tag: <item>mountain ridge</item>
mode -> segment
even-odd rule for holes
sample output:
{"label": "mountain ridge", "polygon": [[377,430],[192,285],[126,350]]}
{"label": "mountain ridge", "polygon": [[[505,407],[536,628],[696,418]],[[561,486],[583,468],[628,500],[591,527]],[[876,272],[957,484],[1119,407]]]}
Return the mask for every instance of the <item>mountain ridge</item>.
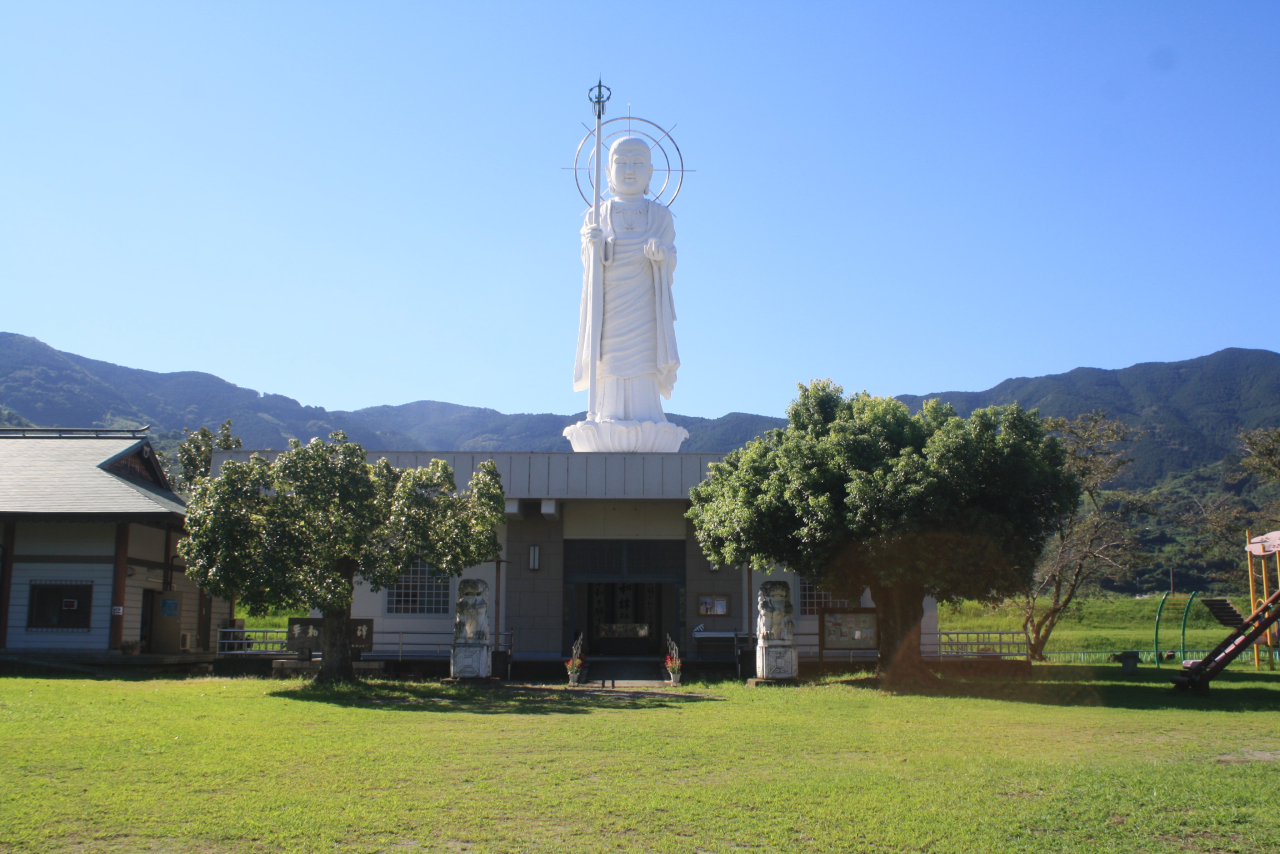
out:
{"label": "mountain ridge", "polygon": [[[292,437],[305,440],[340,429],[370,449],[436,451],[570,451],[561,431],[584,414],[527,413],[505,414],[493,409],[426,400],[347,411],[305,405],[284,395],[259,393],[198,370],[161,373],[131,368],[60,351],[32,337],[0,332],[0,423],[113,427],[150,425],[161,448],[180,441],[182,427],[216,426],[229,417],[247,448],[284,448]],[[1015,402],[1046,415],[1072,417],[1098,408],[1148,434],[1134,449],[1126,481],[1147,487],[1167,477],[1236,455],[1239,430],[1280,425],[1280,353],[1231,347],[1206,356],[1176,362],[1146,362],[1120,369],[1078,368],[1061,374],[1010,378],[985,391],[898,395],[914,412],[927,399],[939,398],[952,404],[962,416],[986,406]],[[721,454],[786,423],[784,418],[733,412],[715,419],[669,414],[669,419],[691,431],[681,451]]]}

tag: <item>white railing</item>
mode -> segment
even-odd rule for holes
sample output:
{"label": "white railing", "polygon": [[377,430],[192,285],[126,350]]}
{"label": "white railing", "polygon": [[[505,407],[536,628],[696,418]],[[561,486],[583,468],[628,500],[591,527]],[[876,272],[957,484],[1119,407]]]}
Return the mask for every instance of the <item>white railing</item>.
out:
{"label": "white railing", "polygon": [[1025,633],[1016,631],[942,631],[921,634],[921,653],[927,658],[1004,659],[1030,660],[1029,647]]}
{"label": "white railing", "polygon": [[[378,660],[449,659],[454,637],[452,631],[406,631],[402,632],[374,631],[373,636],[373,648],[362,652],[361,658]],[[248,655],[282,657],[296,655],[294,651],[287,648],[287,629],[218,629],[217,652],[222,655]],[[500,651],[511,651],[514,631],[496,634],[494,649]]]}
{"label": "white railing", "polygon": [[278,656],[291,654],[286,648],[287,629],[234,629],[224,628],[218,630],[216,652],[221,655],[269,655]]}

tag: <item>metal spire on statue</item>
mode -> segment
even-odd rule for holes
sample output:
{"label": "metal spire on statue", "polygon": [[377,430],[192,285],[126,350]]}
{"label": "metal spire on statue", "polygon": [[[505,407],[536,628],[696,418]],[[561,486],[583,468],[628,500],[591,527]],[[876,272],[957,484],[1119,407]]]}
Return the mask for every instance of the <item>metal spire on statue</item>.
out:
{"label": "metal spire on statue", "polygon": [[[602,84],[602,78],[598,78],[598,84],[589,90],[589,99],[592,104],[596,122],[595,127],[593,226],[600,227],[601,173],[601,155],[602,123],[606,103],[611,98],[611,90]],[[597,377],[597,359],[591,358],[589,368],[587,421],[596,421]],[[599,341],[595,339],[595,333],[600,327],[593,316],[591,327],[593,332],[590,344],[592,353],[599,353]],[[594,262],[601,281],[603,281],[603,253],[601,250]],[[593,313],[602,310],[602,305],[596,304],[592,306]]]}

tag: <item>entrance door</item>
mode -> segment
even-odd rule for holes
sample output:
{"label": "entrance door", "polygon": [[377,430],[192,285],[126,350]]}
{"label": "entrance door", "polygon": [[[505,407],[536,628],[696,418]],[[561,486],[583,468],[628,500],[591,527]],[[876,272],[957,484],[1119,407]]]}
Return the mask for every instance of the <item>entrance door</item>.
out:
{"label": "entrance door", "polygon": [[155,600],[155,591],[145,588],[142,592],[142,601],[140,617],[140,624],[139,651],[145,653],[152,653],[152,647],[153,612]]}
{"label": "entrance door", "polygon": [[588,614],[587,627],[588,647],[592,654],[606,656],[647,656],[660,655],[665,650],[662,620],[663,585],[656,583],[591,583],[586,585]]}

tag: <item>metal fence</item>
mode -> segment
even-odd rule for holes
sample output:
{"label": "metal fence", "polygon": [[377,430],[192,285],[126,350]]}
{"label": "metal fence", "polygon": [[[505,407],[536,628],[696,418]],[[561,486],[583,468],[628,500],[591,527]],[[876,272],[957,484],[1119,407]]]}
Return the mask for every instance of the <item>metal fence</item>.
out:
{"label": "metal fence", "polygon": [[[362,652],[361,660],[449,660],[454,639],[452,631],[425,632],[421,631],[375,631],[373,635],[373,648]],[[219,655],[288,657],[297,654],[287,648],[287,629],[219,629],[217,651]],[[494,650],[510,652],[513,644],[514,630],[495,634]]]}
{"label": "metal fence", "polygon": [[1005,659],[1030,660],[1029,647],[1025,633],[1014,631],[942,631],[934,633],[921,633],[921,653],[926,658]]}
{"label": "metal fence", "polygon": [[216,651],[219,655],[255,655],[259,656],[270,655],[277,657],[292,654],[286,649],[287,629],[232,629],[224,628],[218,630],[218,637]]}
{"label": "metal fence", "polygon": [[[1156,658],[1154,650],[1146,650],[1095,650],[1073,651],[1051,651],[1044,654],[1045,661],[1056,663],[1082,663],[1093,664],[1117,661],[1124,651],[1138,652],[1141,664],[1156,664]],[[1179,650],[1167,650],[1159,663],[1166,666],[1181,668],[1183,660],[1194,660],[1201,659],[1210,653],[1212,649],[1185,649],[1185,658],[1179,657]],[[1241,653],[1234,663],[1244,662],[1247,657],[1249,665],[1254,661],[1251,655],[1247,651]]]}

